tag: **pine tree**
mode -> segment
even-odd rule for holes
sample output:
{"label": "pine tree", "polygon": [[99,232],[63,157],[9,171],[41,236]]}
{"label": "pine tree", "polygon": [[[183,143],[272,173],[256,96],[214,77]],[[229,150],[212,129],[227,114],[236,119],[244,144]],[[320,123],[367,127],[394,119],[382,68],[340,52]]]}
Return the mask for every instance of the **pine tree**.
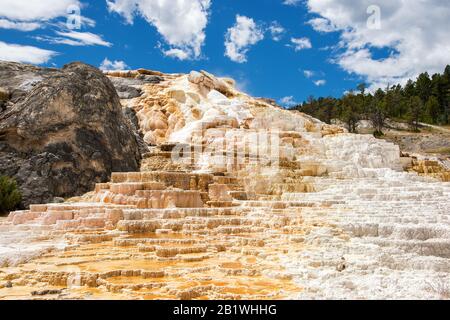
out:
{"label": "pine tree", "polygon": [[374,135],[376,136],[380,136],[384,135],[383,130],[385,126],[387,117],[387,96],[383,95],[380,89],[375,95],[370,106],[369,120],[375,130]]}
{"label": "pine tree", "polygon": [[443,106],[444,98],[443,77],[439,74],[434,74],[432,77],[431,91],[431,95],[435,96],[437,99],[440,106]]}
{"label": "pine tree", "polygon": [[431,94],[432,82],[427,72],[420,74],[416,82],[416,91],[417,95],[421,98],[422,102],[425,103],[427,102]]}
{"label": "pine tree", "polygon": [[445,124],[449,124],[450,112],[450,65],[447,65],[443,74],[442,79],[442,83],[444,94],[443,92],[444,97],[443,110],[442,109],[443,115],[443,121]]}
{"label": "pine tree", "polygon": [[448,89],[444,105],[444,122],[445,124],[449,124],[450,112],[450,89]]}
{"label": "pine tree", "polygon": [[359,109],[358,111],[358,104],[355,95],[352,93],[350,93],[344,97],[342,103],[342,113],[341,120],[346,123],[347,128],[352,134],[357,132],[358,123],[361,118],[361,114]]}
{"label": "pine tree", "polygon": [[387,106],[389,111],[388,114],[389,117],[402,118],[404,117],[406,112],[407,112],[406,108],[404,106],[402,95],[402,89],[401,85],[397,85],[393,87],[391,91],[391,95],[389,103],[390,105]]}
{"label": "pine tree", "polygon": [[359,91],[361,95],[365,95],[365,90],[366,92],[367,87],[366,83],[360,83],[357,87],[357,88]]}
{"label": "pine tree", "polygon": [[427,120],[434,124],[438,123],[439,115],[439,110],[440,108],[438,100],[435,96],[431,96],[426,103],[425,108],[427,115]]}
{"label": "pine tree", "polygon": [[362,83],[357,86],[359,93],[358,97],[360,101],[359,102],[360,105],[359,108],[361,110],[362,114],[366,114],[368,112],[367,108],[366,99],[366,93],[367,85],[364,83]]}
{"label": "pine tree", "polygon": [[323,121],[328,124],[331,124],[331,120],[332,121],[334,116],[335,116],[334,108],[335,102],[333,98],[329,97],[330,98],[326,98],[322,101],[322,105],[321,107],[323,111],[323,117],[324,117]]}
{"label": "pine tree", "polygon": [[416,87],[414,82],[410,79],[406,84],[404,90],[404,94],[405,98],[409,98],[408,99],[416,95]]}
{"label": "pine tree", "polygon": [[423,114],[423,105],[422,101],[419,96],[414,96],[409,99],[409,102],[408,121],[411,127],[415,132],[419,131],[419,126],[420,120]]}

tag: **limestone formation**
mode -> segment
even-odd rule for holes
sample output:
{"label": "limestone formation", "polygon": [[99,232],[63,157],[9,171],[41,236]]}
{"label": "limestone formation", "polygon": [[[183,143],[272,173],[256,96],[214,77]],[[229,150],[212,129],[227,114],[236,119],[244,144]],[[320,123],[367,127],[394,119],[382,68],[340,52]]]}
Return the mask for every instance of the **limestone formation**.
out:
{"label": "limestone formation", "polygon": [[0,110],[0,174],[16,178],[23,195],[24,206],[33,203],[47,202],[56,197],[69,197],[82,194],[92,189],[96,182],[108,182],[112,171],[129,171],[138,170],[141,156],[138,147],[137,138],[132,132],[131,123],[123,116],[119,99],[110,81],[98,69],[79,63],[73,63],[60,70],[41,68],[13,63],[1,63],[0,64],[0,99],[6,108]]}
{"label": "limestone formation", "polygon": [[[109,182],[98,183],[93,191],[60,204],[32,205],[29,210],[13,212],[0,225],[0,298],[41,299],[205,299],[404,298],[443,299],[435,284],[450,281],[450,211],[450,184],[432,177],[406,171],[414,165],[412,158],[402,157],[398,146],[369,136],[350,134],[340,127],[326,125],[308,116],[287,111],[264,99],[255,99],[238,91],[230,79],[219,79],[206,72],[193,72],[188,75],[168,75],[148,70],[107,72],[119,91],[132,94],[122,94],[122,106],[136,112],[138,130],[148,149],[143,158],[140,171],[114,173]],[[141,76],[159,77],[158,81],[142,82]]]}

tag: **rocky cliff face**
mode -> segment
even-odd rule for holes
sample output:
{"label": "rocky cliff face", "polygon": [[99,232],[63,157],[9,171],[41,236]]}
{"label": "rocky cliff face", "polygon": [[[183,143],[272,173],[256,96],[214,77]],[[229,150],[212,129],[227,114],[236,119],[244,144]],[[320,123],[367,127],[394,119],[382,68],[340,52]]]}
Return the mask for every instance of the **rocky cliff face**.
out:
{"label": "rocky cliff face", "polygon": [[96,182],[106,182],[113,171],[133,171],[139,169],[140,155],[137,138],[133,132],[131,122],[123,115],[119,98],[110,80],[95,68],[81,63],[71,63],[60,70],[54,69],[47,69],[13,63],[1,62],[0,67],[0,174],[15,177],[23,194],[24,206],[34,203],[50,202],[56,197],[68,197],[82,194],[92,189]]}

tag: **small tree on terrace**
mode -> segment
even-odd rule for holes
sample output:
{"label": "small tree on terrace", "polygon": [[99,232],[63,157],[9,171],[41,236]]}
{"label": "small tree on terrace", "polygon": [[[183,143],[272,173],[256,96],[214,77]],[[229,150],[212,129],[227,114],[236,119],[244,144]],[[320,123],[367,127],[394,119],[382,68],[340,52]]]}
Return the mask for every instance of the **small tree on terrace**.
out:
{"label": "small tree on terrace", "polygon": [[384,135],[383,130],[386,124],[387,114],[387,105],[386,97],[379,96],[379,92],[377,92],[371,103],[370,108],[369,119],[374,129],[374,134],[376,137]]}

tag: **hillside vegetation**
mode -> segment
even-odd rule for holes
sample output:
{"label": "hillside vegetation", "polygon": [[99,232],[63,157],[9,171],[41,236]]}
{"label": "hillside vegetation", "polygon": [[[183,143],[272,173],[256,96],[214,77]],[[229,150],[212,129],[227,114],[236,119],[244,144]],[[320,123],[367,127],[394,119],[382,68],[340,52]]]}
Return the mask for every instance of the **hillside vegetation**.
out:
{"label": "hillside vegetation", "polygon": [[421,123],[436,125],[449,125],[450,105],[450,64],[442,74],[435,74],[431,76],[426,72],[419,75],[415,81],[409,80],[405,86],[398,85],[390,86],[384,89],[379,89],[374,93],[368,93],[366,84],[360,84],[356,91],[352,91],[338,99],[330,97],[318,98],[311,97],[301,105],[297,105],[292,109],[306,113],[327,123],[331,123],[335,119],[342,121],[350,132],[357,132],[360,120],[368,120],[372,125],[376,135],[383,135],[383,130],[386,126],[387,118],[408,123],[411,130],[418,131]]}
{"label": "hillside vegetation", "polygon": [[0,176],[0,215],[6,214],[8,212],[17,208],[21,200],[21,194],[19,190],[15,181],[5,176]]}

